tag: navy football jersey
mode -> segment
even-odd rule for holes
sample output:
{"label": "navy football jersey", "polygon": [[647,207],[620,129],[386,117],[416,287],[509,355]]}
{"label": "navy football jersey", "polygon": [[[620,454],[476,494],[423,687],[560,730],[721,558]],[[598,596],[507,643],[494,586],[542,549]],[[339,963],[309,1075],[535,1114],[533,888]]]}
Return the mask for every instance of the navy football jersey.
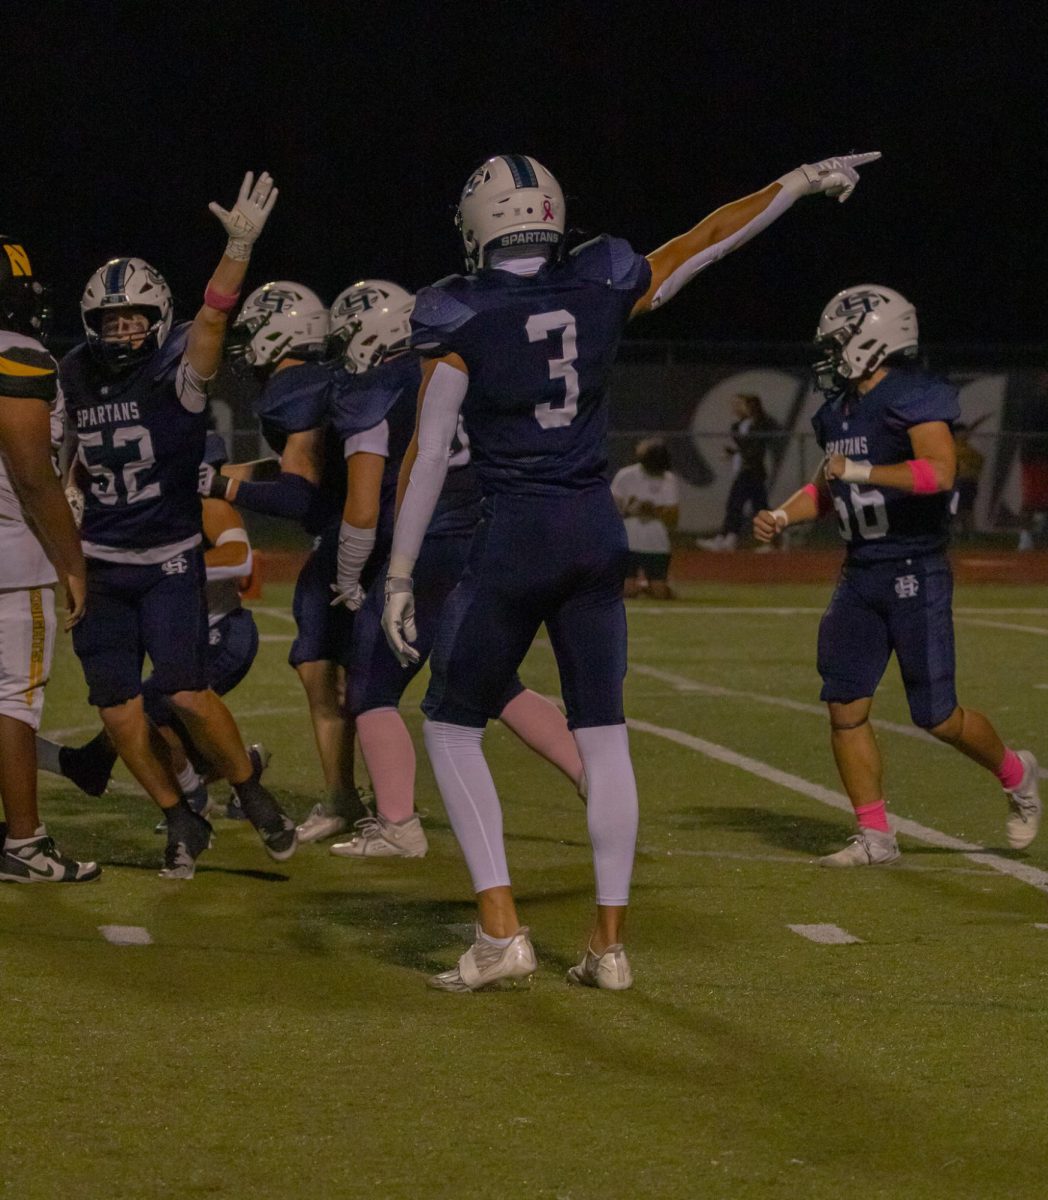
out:
{"label": "navy football jersey", "polygon": [[[940,421],[951,425],[960,418],[957,390],[945,381],[915,371],[896,368],[864,396],[845,391],[830,396],[812,418],[817,441],[827,454],[842,454],[851,459],[876,465],[888,465],[911,460],[914,452],[907,432],[915,425]],[[916,495],[890,488],[832,480],[830,490],[850,559],[858,561],[879,561],[942,552],[949,537],[950,493]]]}
{"label": "navy football jersey", "polygon": [[317,498],[304,524],[310,533],[319,532],[341,512],[345,495],[345,472],[340,440],[334,434],[329,423],[332,371],[330,365],[308,362],[284,368],[272,374],[265,384],[255,404],[256,413],[264,437],[278,454],[283,454],[289,434],[324,429],[321,472]]}
{"label": "navy football jersey", "polygon": [[159,563],[201,541],[201,508],[197,489],[198,471],[203,457],[207,422],[204,394],[183,360],[190,325],[186,322],[174,328],[160,349],[138,367],[116,374],[95,361],[84,343],[71,351],[60,363],[60,380],[66,396],[69,428],[77,436],[77,457],[88,475],[82,533],[85,555],[114,562]]}
{"label": "navy football jersey", "polygon": [[522,277],[500,270],[483,270],[469,277],[453,276],[418,293],[412,319],[412,344],[427,354],[459,354],[469,369],[469,386],[462,411],[471,451],[485,493],[561,494],[605,483],[608,379],[622,333],[633,306],[650,285],[650,265],[622,239],[603,236],[578,248],[563,261],[546,265],[534,276]]}
{"label": "navy football jersey", "polygon": [[[388,453],[383,474],[378,542],[388,542],[392,534],[398,478],[401,464],[413,434],[421,372],[419,360],[414,354],[401,354],[359,376],[340,369],[333,389],[332,422],[340,443],[385,421],[389,431]],[[453,445],[448,474],[426,535],[454,534],[472,531],[479,519],[480,492],[464,437],[461,433]]]}

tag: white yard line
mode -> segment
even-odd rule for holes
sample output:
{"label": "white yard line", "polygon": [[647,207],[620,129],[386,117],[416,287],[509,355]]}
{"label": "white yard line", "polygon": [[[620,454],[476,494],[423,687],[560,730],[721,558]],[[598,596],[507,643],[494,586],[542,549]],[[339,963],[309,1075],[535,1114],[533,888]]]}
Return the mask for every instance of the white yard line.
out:
{"label": "white yard line", "polygon": [[[680,848],[664,849],[660,847],[646,845],[637,847],[638,854],[663,857],[694,857],[729,862],[735,861],[765,863],[775,863],[793,866],[810,867],[814,857],[806,857],[795,854],[757,854],[733,851]],[[892,867],[894,871],[909,871],[921,873],[945,873],[984,877],[991,873],[990,868],[930,866],[905,860]]]}
{"label": "white yard line", "polygon": [[98,927],[99,931],[108,942],[115,945],[151,945],[153,940],[148,930],[144,927],[119,925],[103,925]]}
{"label": "white yard line", "polygon": [[[646,615],[770,615],[774,616],[819,615],[825,610],[825,606],[729,606],[694,604],[657,604],[641,605],[630,603],[627,607],[627,613],[638,613]],[[992,607],[966,606],[953,609],[956,616],[963,616],[983,614],[990,615],[1026,615],[1039,617],[1048,616],[1048,608],[1032,606]],[[1016,628],[1028,628],[1023,625]]]}
{"label": "white yard line", "polygon": [[254,613],[268,616],[294,624],[295,620],[290,608],[272,606],[250,605],[250,611]]}
{"label": "white yard line", "polygon": [[[793,774],[682,731],[628,718],[627,724],[631,729],[664,739],[838,810],[851,814],[852,806],[847,796]],[[892,822],[896,832],[926,844],[962,853],[968,859],[1048,893],[1048,872],[1021,861],[1003,858],[978,846],[906,818],[893,816]]]}
{"label": "white yard line", "polygon": [[1027,633],[1042,636],[1048,636],[1048,629],[1037,626],[1025,625],[1017,623],[997,621],[993,620],[958,616],[955,621],[960,624]]}
{"label": "white yard line", "polygon": [[787,928],[793,932],[815,943],[829,945],[860,944],[862,940],[855,937],[837,925],[829,924],[788,924]]}

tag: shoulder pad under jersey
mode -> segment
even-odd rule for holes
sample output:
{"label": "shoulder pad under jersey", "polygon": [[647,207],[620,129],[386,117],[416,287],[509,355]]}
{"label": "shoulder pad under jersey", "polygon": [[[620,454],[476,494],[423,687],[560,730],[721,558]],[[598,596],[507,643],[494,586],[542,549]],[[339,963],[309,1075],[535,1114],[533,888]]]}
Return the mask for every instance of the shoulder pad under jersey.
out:
{"label": "shoulder pad under jersey", "polygon": [[0,396],[39,399],[52,403],[57,393],[58,366],[53,358],[36,339],[0,331]]}
{"label": "shoulder pad under jersey", "polygon": [[569,260],[573,263],[576,274],[589,281],[602,283],[617,290],[629,290],[637,286],[646,260],[634,250],[627,240],[604,234],[572,250]]}
{"label": "shoulder pad under jersey", "polygon": [[900,373],[899,392],[889,405],[889,416],[906,427],[931,422],[943,422],[950,424],[960,419],[960,409],[957,389],[945,379],[919,372],[902,369]]}
{"label": "shoulder pad under jersey", "polygon": [[191,326],[191,322],[184,322],[175,326],[153,358],[149,366],[150,372],[155,379],[159,379],[174,369],[180,361],[185,351]]}
{"label": "shoulder pad under jersey", "polygon": [[333,373],[329,367],[316,363],[302,363],[277,372],[267,381],[256,401],[256,414],[277,426],[283,434],[303,432],[323,426],[327,418]]}
{"label": "shoulder pad under jersey", "polygon": [[372,369],[363,375],[353,375],[343,371],[334,384],[331,421],[336,434],[343,440],[373,428],[386,418],[388,413],[401,398],[409,393],[413,403],[418,391],[422,372],[416,355],[401,355]]}
{"label": "shoulder pad under jersey", "polygon": [[475,310],[453,293],[461,290],[465,282],[461,276],[450,276],[434,285],[422,288],[417,294],[411,318],[411,345],[423,350],[442,344],[443,340],[464,325],[476,315]]}

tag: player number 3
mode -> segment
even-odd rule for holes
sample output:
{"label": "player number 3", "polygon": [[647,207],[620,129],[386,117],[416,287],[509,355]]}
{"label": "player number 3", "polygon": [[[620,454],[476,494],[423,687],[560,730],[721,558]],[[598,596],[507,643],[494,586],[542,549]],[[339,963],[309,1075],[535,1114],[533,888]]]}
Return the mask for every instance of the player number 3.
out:
{"label": "player number 3", "polygon": [[563,401],[547,402],[536,405],[534,411],[535,419],[543,429],[569,426],[577,413],[579,390],[578,376],[574,366],[577,355],[577,328],[574,316],[564,309],[532,315],[526,323],[526,330],[530,343],[548,339],[552,333],[561,332],[562,356],[549,359],[549,375],[551,380],[564,379],[565,393]]}

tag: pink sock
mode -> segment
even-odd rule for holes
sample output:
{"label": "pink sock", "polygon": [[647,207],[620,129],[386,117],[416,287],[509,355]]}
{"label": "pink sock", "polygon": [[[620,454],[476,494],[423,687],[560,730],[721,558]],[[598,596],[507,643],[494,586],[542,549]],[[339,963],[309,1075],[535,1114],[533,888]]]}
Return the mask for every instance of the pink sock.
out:
{"label": "pink sock", "polygon": [[582,778],[583,770],[581,759],[573,736],[568,728],[566,718],[556,705],[531,690],[526,689],[505,706],[498,718],[533,750],[559,769],[578,787]]}
{"label": "pink sock", "polygon": [[357,716],[356,729],[365,763],[374,788],[377,812],[386,820],[399,823],[409,819],[414,811],[415,751],[411,738],[399,712],[393,708],[382,708],[368,711]]}
{"label": "pink sock", "polygon": [[886,802],[882,799],[872,804],[853,807],[860,828],[870,829],[885,833],[891,832],[886,813]]}
{"label": "pink sock", "polygon": [[1020,786],[1024,773],[1024,766],[1022,761],[1014,750],[1006,749],[1002,762],[995,774],[1005,790],[1011,791],[1015,790]]}

